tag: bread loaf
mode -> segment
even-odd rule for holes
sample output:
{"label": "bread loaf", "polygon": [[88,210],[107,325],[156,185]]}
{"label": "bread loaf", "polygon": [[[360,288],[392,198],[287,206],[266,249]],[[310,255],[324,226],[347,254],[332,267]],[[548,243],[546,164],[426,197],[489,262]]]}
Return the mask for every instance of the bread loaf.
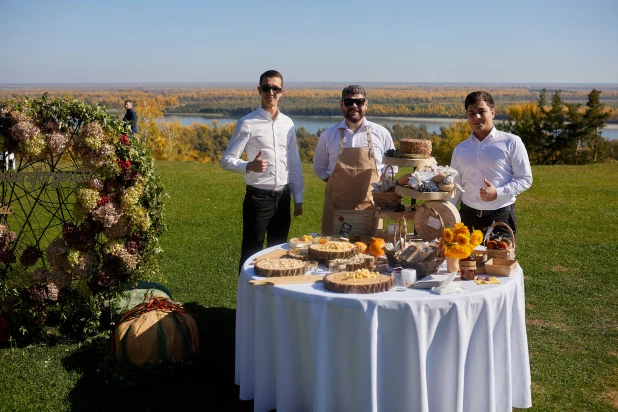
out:
{"label": "bread loaf", "polygon": [[432,148],[432,144],[430,140],[426,139],[400,139],[400,151],[407,154],[411,154],[424,156],[431,157]]}

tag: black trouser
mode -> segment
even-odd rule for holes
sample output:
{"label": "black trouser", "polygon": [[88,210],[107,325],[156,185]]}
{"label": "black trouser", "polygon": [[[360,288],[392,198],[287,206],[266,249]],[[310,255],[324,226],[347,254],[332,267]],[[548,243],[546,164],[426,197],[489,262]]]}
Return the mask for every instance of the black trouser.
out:
{"label": "black trouser", "polygon": [[[477,210],[469,207],[462,202],[460,209],[461,220],[469,229],[471,231],[476,229],[481,230],[485,234],[488,228],[495,222],[502,222],[508,224],[514,234],[516,234],[517,226],[516,218],[514,208],[514,204],[497,210]],[[492,233],[509,235],[508,230],[502,226],[497,226]]]}
{"label": "black trouser", "polygon": [[252,255],[263,248],[265,236],[267,240],[267,247],[273,246],[287,242],[291,218],[290,208],[291,196],[287,184],[284,189],[278,192],[269,191],[248,186],[243,204],[243,234],[239,274],[245,261]]}

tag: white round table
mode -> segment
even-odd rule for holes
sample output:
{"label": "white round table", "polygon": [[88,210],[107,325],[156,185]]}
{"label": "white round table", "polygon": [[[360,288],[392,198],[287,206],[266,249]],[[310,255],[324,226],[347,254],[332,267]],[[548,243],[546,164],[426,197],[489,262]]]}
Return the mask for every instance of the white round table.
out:
{"label": "white round table", "polygon": [[520,267],[509,277],[499,277],[500,285],[477,285],[474,281],[463,282],[464,293],[441,295],[426,289],[408,289],[403,292],[392,291],[375,294],[339,294],[326,291],[321,283],[280,286],[248,284],[254,276],[252,262],[255,257],[286,246],[282,245],[267,249],[247,260],[239,277],[236,320],[235,383],[240,386],[240,400],[254,399],[255,411],[376,411],[471,411],[512,411],[512,407],[526,408],[531,406],[531,383],[525,317],[523,273]]}

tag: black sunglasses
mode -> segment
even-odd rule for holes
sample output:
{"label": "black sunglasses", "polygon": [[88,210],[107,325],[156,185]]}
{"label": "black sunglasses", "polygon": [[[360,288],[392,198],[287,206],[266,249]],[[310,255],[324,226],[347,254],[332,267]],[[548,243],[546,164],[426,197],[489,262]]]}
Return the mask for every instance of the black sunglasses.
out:
{"label": "black sunglasses", "polygon": [[278,94],[282,92],[283,89],[281,87],[264,85],[260,85],[260,89],[262,92],[269,93],[273,90],[274,94]]}
{"label": "black sunglasses", "polygon": [[351,98],[345,98],[343,99],[343,103],[346,107],[350,107],[354,104],[356,104],[357,107],[360,107],[364,105],[367,100],[368,99],[362,98],[355,99]]}

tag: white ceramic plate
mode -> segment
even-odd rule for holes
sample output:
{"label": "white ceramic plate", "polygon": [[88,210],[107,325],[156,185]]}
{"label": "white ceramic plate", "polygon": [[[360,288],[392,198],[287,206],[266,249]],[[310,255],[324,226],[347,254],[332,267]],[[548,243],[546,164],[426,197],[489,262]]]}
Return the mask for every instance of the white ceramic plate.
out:
{"label": "white ceramic plate", "polygon": [[306,241],[302,241],[298,238],[291,238],[289,242],[289,246],[292,248],[304,248],[309,246],[313,243],[311,241],[307,242]]}

